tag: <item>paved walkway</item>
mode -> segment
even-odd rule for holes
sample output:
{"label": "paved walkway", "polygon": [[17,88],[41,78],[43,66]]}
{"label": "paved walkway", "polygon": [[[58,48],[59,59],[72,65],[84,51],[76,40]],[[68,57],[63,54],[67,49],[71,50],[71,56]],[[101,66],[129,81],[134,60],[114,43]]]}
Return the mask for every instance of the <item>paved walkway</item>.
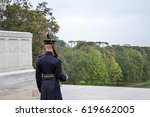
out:
{"label": "paved walkway", "polygon": [[[62,85],[61,88],[64,101],[65,100],[150,100],[150,88],[136,88],[120,87],[116,87],[98,86],[89,86],[71,85]],[[3,100],[26,100],[39,99],[39,93],[37,89],[35,78],[35,73],[26,73],[22,75],[11,75],[4,77],[0,76],[1,81],[0,84],[0,99]]]}
{"label": "paved walkway", "polygon": [[[64,100],[150,100],[150,89],[142,88],[135,88],[117,87],[97,86],[87,86],[69,85],[62,85],[61,88]],[[31,85],[25,88],[24,86],[22,89],[17,90],[14,88],[5,88],[6,91],[7,89],[7,94],[3,95],[2,96],[3,92],[4,91],[0,90],[0,99],[3,100],[32,100],[39,99],[39,94],[35,85]]]}
{"label": "paved walkway", "polygon": [[115,87],[99,86],[82,86],[68,85],[64,85],[62,86],[62,90],[63,98],[66,100],[74,100],[72,99],[79,100],[150,100],[150,89],[144,88],[135,88],[119,87]]}

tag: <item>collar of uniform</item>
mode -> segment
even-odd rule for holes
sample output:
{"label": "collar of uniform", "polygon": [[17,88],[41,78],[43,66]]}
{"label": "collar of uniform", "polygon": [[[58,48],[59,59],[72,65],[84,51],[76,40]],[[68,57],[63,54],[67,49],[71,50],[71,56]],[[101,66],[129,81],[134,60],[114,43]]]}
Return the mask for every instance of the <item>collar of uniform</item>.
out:
{"label": "collar of uniform", "polygon": [[53,53],[49,51],[48,51],[44,54],[49,55],[53,55]]}

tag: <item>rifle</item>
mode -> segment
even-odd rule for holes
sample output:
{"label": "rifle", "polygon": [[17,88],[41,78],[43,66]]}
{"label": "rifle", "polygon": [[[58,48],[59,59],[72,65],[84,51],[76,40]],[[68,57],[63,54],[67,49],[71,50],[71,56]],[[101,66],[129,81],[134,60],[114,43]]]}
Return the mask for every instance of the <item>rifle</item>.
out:
{"label": "rifle", "polygon": [[[54,34],[48,26],[46,34],[48,40],[49,38],[51,41],[54,36]],[[56,48],[53,42],[52,45],[52,46],[55,57],[59,58],[59,56],[56,50]],[[64,73],[64,70],[61,66],[61,72]]]}
{"label": "rifle", "polygon": [[[47,30],[47,34],[46,32],[47,39],[53,40],[52,39],[54,35],[54,34],[48,26]],[[54,54],[56,57],[59,57],[58,52],[57,54],[56,48],[53,42],[52,45],[52,46]]]}

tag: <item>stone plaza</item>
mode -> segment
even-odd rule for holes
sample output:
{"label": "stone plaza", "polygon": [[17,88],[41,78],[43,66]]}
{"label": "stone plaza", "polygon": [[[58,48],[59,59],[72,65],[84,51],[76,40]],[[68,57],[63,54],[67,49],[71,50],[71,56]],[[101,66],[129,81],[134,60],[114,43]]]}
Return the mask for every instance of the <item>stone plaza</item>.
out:
{"label": "stone plaza", "polygon": [[[64,101],[65,100],[150,100],[150,89],[142,88],[134,88],[120,87],[116,87],[98,86],[87,86],[69,85],[62,85],[61,88]],[[40,98],[40,96],[36,86],[34,80],[28,80],[28,81],[20,83],[9,84],[5,86],[0,86],[0,99],[3,100],[39,100]]]}

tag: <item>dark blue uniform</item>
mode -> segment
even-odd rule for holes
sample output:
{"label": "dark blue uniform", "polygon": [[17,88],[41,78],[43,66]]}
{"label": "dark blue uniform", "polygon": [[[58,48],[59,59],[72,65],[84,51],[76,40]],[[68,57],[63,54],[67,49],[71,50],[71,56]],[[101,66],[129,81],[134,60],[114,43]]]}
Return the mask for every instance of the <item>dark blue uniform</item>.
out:
{"label": "dark blue uniform", "polygon": [[[38,58],[36,66],[36,78],[37,86],[39,90],[39,91],[41,94],[41,100],[62,100],[62,98],[59,82],[58,80],[63,81],[64,81],[68,78],[67,77],[63,72],[62,74],[61,67],[61,60],[55,57],[52,52],[46,52],[44,55]],[[43,79],[43,74],[54,74],[54,77],[52,77],[47,79]]]}

